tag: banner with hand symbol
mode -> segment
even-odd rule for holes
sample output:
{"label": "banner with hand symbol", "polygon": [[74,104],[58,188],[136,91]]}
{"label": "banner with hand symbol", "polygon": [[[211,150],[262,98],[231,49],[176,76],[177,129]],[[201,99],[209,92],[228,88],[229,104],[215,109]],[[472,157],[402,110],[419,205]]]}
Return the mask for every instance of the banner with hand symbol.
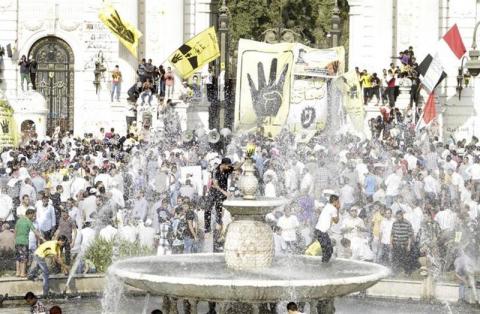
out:
{"label": "banner with hand symbol", "polygon": [[7,104],[6,100],[0,99],[0,152],[3,148],[10,147],[15,147],[17,144],[17,138],[16,125],[13,116],[13,109]]}
{"label": "banner with hand symbol", "polygon": [[239,43],[238,54],[235,120],[235,129],[242,131],[252,131],[259,127],[263,127],[265,135],[276,136],[287,121],[290,101],[291,79],[291,73],[294,59],[293,44],[289,43],[271,44],[241,39]]}
{"label": "banner with hand symbol", "polygon": [[142,33],[134,26],[127,21],[121,18],[117,10],[109,3],[105,2],[103,9],[99,13],[99,18],[103,23],[119,40],[132,54],[137,59],[137,49],[140,37],[142,36]]}

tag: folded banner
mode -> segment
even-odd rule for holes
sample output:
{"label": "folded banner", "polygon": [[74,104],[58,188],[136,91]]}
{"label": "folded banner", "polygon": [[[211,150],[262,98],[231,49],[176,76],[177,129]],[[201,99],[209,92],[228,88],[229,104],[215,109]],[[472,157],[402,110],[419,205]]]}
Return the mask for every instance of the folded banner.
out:
{"label": "folded banner", "polygon": [[99,18],[107,28],[111,30],[112,32],[127,49],[131,52],[133,56],[137,57],[137,49],[140,37],[142,36],[142,33],[134,26],[121,18],[117,10],[109,3],[105,2],[104,7],[100,10],[99,14]]}
{"label": "folded banner", "polygon": [[342,75],[340,78],[335,80],[335,84],[340,91],[343,95],[344,101],[344,106],[345,110],[349,117],[354,128],[359,132],[363,133],[364,127],[364,116],[365,114],[363,104],[363,97],[361,88],[357,74],[354,70],[352,70]]}
{"label": "folded banner", "polygon": [[16,125],[13,116],[13,109],[9,106],[5,100],[0,99],[0,151],[4,148],[10,147],[14,147],[17,145],[17,141],[18,137],[17,136]]}
{"label": "folded banner", "polygon": [[[311,48],[297,43],[285,43],[273,44],[241,39],[239,43],[238,54],[236,103],[235,118],[235,129],[241,131],[250,131],[257,127],[262,127],[265,135],[277,135],[284,126],[292,131],[307,134],[321,130],[326,126],[328,110],[328,94],[327,81],[343,73],[344,65],[344,47],[338,47],[324,50]],[[266,76],[270,73],[267,81]]]}
{"label": "folded banner", "polygon": [[173,53],[172,53],[168,59],[170,63],[174,66],[178,74],[183,78],[189,77],[201,67],[211,61],[219,57],[220,53],[216,33],[214,27],[210,27],[189,40],[185,43]]}

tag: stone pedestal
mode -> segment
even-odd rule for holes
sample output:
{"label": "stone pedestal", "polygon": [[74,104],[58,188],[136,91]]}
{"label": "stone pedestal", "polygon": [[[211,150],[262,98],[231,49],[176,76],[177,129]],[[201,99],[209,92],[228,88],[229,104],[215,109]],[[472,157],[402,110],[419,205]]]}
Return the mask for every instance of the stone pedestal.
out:
{"label": "stone pedestal", "polygon": [[229,226],[225,241],[225,248],[224,246],[226,264],[229,268],[237,270],[252,270],[271,266],[274,252],[273,235],[271,228],[264,223],[259,221],[249,220],[238,220],[231,223]]}

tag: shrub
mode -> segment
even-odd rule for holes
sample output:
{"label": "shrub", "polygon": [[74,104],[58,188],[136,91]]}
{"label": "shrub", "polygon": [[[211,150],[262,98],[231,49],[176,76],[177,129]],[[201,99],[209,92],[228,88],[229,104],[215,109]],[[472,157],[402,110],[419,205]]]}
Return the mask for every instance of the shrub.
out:
{"label": "shrub", "polygon": [[[113,247],[114,241],[108,241],[102,238],[97,237],[92,243],[87,250],[85,254],[84,259],[88,259],[95,265],[97,272],[106,272],[107,268],[112,264]],[[145,256],[154,254],[154,249],[142,246],[137,241],[133,243],[127,241],[121,240],[113,240],[117,241],[118,249],[118,257],[121,258],[136,256]]]}

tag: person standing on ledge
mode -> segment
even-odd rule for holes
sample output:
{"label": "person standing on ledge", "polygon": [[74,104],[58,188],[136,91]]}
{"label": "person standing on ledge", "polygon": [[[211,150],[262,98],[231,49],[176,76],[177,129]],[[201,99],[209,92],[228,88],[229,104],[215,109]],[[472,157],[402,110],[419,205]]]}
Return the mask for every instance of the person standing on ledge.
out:
{"label": "person standing on ledge", "polygon": [[209,193],[212,201],[210,207],[206,210],[204,215],[205,219],[205,232],[207,233],[211,232],[211,211],[213,206],[216,211],[216,229],[220,232],[222,229],[222,204],[231,194],[228,190],[228,179],[231,173],[236,170],[240,169],[243,163],[238,163],[237,165],[233,166],[230,158],[223,158],[213,174],[213,183]]}
{"label": "person standing on ledge", "polygon": [[118,103],[120,100],[121,86],[122,78],[122,74],[120,70],[118,65],[115,65],[115,69],[112,72],[112,83],[111,98],[111,102],[115,101],[113,100],[115,95],[115,99]]}
{"label": "person standing on ledge", "polygon": [[333,246],[329,237],[328,232],[332,225],[338,223],[339,219],[338,210],[340,207],[339,195],[332,194],[329,198],[329,203],[325,206],[320,215],[317,223],[315,229],[315,234],[322,248],[322,263],[328,263],[333,253]]}

